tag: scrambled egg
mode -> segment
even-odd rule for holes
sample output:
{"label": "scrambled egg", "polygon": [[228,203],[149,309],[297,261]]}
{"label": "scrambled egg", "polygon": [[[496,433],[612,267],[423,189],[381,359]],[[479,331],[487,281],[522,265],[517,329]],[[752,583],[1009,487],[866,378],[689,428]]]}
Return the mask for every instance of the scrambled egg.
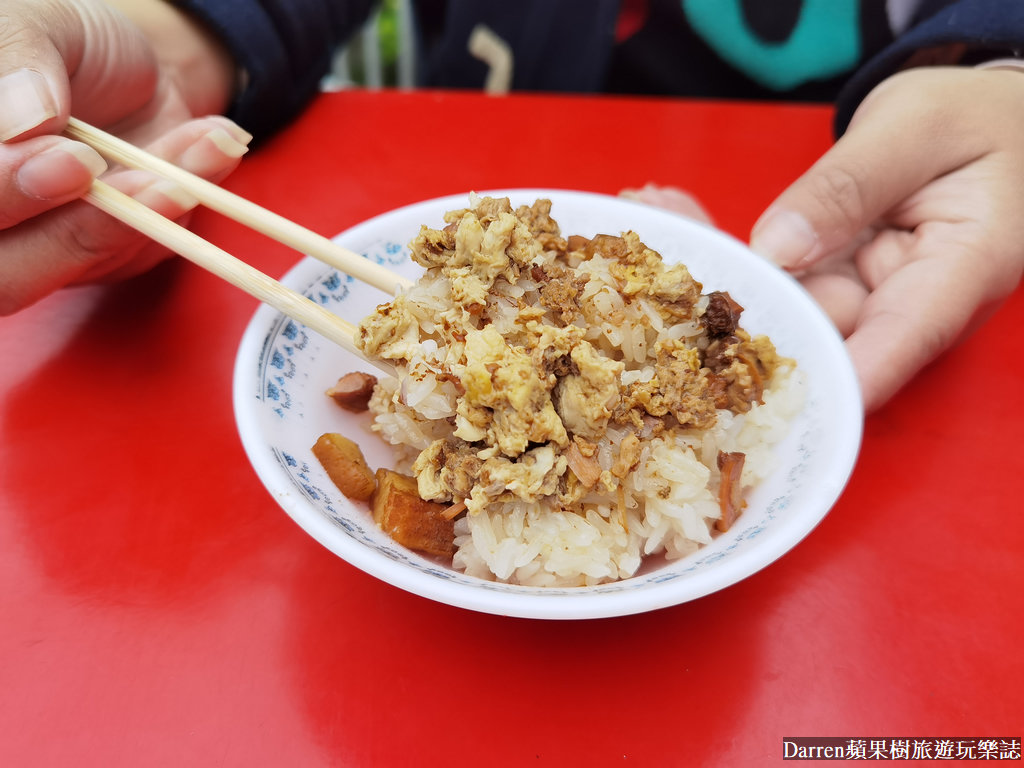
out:
{"label": "scrambled egg", "polygon": [[[563,507],[581,499],[592,486],[611,492],[636,463],[641,439],[671,427],[700,430],[713,425],[721,408],[743,412],[760,399],[764,383],[781,362],[767,338],[752,339],[737,325],[741,308],[725,294],[704,294],[684,265],[668,265],[634,233],[563,238],[545,199],[513,211],[507,199],[482,198],[470,209],[449,212],[443,229],[423,228],[411,244],[412,258],[426,269],[424,278],[407,293],[380,307],[360,325],[358,343],[365,354],[385,359],[408,371],[428,370],[457,394],[450,412],[451,433],[423,450],[412,465],[422,499],[465,504],[471,515],[495,500],[553,498]],[[602,466],[598,448],[611,426],[629,430],[628,438],[611,447],[611,460]],[[626,337],[633,340],[629,355],[619,349]],[[691,329],[689,335],[667,332],[668,328]]]}

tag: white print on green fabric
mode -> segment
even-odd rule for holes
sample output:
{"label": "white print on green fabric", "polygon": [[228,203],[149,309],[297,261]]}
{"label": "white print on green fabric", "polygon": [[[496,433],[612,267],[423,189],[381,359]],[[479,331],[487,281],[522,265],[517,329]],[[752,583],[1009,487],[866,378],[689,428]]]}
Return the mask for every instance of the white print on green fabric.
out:
{"label": "white print on green fabric", "polygon": [[860,58],[859,8],[857,0],[804,0],[797,23],[788,39],[783,42],[765,42],[756,36],[745,21],[740,0],[682,0],[682,7],[692,27],[720,57],[758,83],[775,90],[788,90],[809,81],[825,79],[841,74],[853,68]]}

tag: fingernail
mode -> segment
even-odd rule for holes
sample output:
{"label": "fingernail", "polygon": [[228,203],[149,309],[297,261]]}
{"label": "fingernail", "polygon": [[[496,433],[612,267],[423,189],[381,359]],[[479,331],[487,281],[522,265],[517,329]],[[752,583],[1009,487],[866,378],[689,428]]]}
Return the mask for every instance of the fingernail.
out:
{"label": "fingernail", "polygon": [[247,146],[237,140],[224,127],[216,127],[206,133],[181,153],[177,160],[178,165],[194,173],[205,174],[212,168],[218,168],[223,165],[224,157],[236,159],[244,155],[248,150]]}
{"label": "fingernail", "polygon": [[40,72],[29,69],[19,69],[0,77],[0,142],[5,142],[41,124],[57,115],[55,100],[44,77]]}
{"label": "fingernail", "polygon": [[253,135],[244,129],[232,120],[221,117],[216,117],[217,121],[222,125],[235,140],[247,147],[253,140]]}
{"label": "fingernail", "polygon": [[[97,177],[107,169],[107,164],[97,152],[87,145],[74,141],[63,141],[62,143],[33,156],[24,162],[18,170],[16,176],[17,184],[25,194],[40,199],[55,199],[79,191],[87,187],[89,179]],[[83,166],[89,176],[82,173]]]}
{"label": "fingernail", "polygon": [[237,139],[224,128],[218,127],[206,134],[207,138],[211,141],[226,155],[232,157],[242,157],[248,150],[247,143],[243,143]]}
{"label": "fingernail", "polygon": [[757,223],[753,229],[750,239],[750,248],[756,253],[782,267],[793,269],[802,266],[812,259],[819,244],[818,236],[804,217],[797,212],[781,209],[768,211]]}
{"label": "fingernail", "polygon": [[199,200],[174,183],[166,180],[160,179],[137,191],[133,196],[138,201],[149,207],[157,206],[161,202],[160,198],[169,200],[184,211],[190,210],[199,204]]}

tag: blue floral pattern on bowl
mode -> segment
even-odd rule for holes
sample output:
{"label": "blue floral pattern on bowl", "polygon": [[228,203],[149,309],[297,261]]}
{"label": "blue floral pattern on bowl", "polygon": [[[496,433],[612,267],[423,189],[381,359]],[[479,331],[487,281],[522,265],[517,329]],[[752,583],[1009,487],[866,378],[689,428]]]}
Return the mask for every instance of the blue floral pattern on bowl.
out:
{"label": "blue floral pattern on bowl", "polygon": [[[551,190],[505,191],[517,203],[532,203],[538,196],[553,199],[552,214],[567,235],[634,230],[668,260],[682,260],[707,290],[726,289],[745,306],[745,326],[770,335],[784,354],[797,359],[808,383],[808,400],[790,433],[778,449],[779,469],[754,491],[739,524],[690,557],[641,569],[637,576],[618,582],[582,588],[534,588],[470,578],[435,560],[404,549],[376,527],[366,506],[351,503],[335,489],[309,451],[319,434],[338,430],[359,442],[372,467],[390,464],[391,451],[369,428],[369,416],[344,413],[323,394],[326,388],[347,371],[365,369],[367,364],[267,306],[259,308],[243,339],[236,363],[234,400],[241,438],[257,474],[280,505],[309,533],[332,551],[368,573],[409,591],[462,607],[501,614],[547,618],[581,618],[620,615],[680,603],[722,588],[758,571],[792,547],[822,519],[841,491],[856,460],[862,419],[855,378],[839,337],[814,303],[793,280],[751,254],[742,244],[704,225],[636,203],[599,195]],[[467,207],[467,195],[416,204],[373,219],[339,236],[340,244],[413,279],[419,272],[405,245],[424,224],[438,226],[446,210]],[[355,324],[389,297],[311,259],[302,260],[283,282]]]}

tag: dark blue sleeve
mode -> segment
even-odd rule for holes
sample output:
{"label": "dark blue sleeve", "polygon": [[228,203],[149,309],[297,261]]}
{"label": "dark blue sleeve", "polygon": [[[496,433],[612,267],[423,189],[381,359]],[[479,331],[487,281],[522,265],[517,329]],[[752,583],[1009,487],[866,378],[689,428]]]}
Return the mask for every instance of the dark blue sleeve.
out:
{"label": "dark blue sleeve", "polygon": [[955,44],[965,44],[967,50],[966,61],[982,61],[988,58],[1011,55],[1024,49],[1024,3],[1019,0],[961,0],[945,7],[912,27],[891,45],[867,63],[849,80],[838,97],[834,131],[839,135],[845,131],[857,107],[870,91],[883,80],[901,69],[914,53],[924,49]]}
{"label": "dark blue sleeve", "polygon": [[257,142],[269,136],[293,119],[316,93],[320,80],[329,68],[332,54],[337,45],[359,29],[374,5],[374,0],[175,0],[176,5],[205,22],[212,31],[221,38],[235,59],[240,69],[240,87],[227,114],[255,136]]}

